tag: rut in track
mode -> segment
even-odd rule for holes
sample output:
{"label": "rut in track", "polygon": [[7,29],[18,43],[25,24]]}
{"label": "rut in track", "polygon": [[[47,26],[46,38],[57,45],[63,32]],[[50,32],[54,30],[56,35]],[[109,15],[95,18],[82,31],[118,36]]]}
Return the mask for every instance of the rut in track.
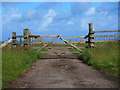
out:
{"label": "rut in track", "polygon": [[36,61],[26,73],[15,81],[11,82],[11,84],[7,87],[12,88],[115,88],[117,87],[117,83],[115,82],[110,78],[108,78],[100,73],[96,70],[89,66],[83,63],[74,55],[69,50],[69,48],[63,47],[54,47],[54,49],[51,47],[46,53],[48,54],[44,56],[40,60]]}

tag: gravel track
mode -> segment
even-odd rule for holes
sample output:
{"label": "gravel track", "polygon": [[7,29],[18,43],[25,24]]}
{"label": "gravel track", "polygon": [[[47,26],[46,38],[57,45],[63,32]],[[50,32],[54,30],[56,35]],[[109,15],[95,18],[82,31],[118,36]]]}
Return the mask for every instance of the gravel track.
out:
{"label": "gravel track", "polygon": [[[9,88],[116,88],[118,87],[117,83],[112,80],[112,79],[105,76],[98,71],[93,68],[92,67],[87,65],[83,63],[79,59],[75,58],[62,58],[62,56],[59,58],[51,58],[50,55],[55,54],[54,52],[56,52],[60,54],[64,52],[64,55],[68,56],[65,54],[69,53],[69,56],[71,53],[71,57],[75,57],[69,50],[64,47],[58,47],[60,48],[54,47],[54,49],[50,49],[46,52],[49,52],[50,54],[48,59],[47,57],[46,59],[47,55],[45,56],[41,59],[32,64],[32,65],[26,73],[18,78],[16,81],[12,81],[8,87]],[[55,55],[57,56],[57,54]]]}

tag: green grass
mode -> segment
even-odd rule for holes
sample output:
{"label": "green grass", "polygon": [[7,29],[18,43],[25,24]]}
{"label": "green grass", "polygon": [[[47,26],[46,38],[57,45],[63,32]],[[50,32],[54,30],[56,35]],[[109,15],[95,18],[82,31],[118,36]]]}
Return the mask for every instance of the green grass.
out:
{"label": "green grass", "polygon": [[59,45],[53,44],[49,44],[50,47],[67,47],[71,45],[68,44],[64,45],[60,44],[62,45],[58,44]]}
{"label": "green grass", "polygon": [[[48,51],[48,49],[44,48],[46,49],[39,50],[43,52],[45,51]],[[40,49],[32,49],[32,51],[36,51]]]}
{"label": "green grass", "polygon": [[[108,75],[116,77],[118,76],[118,46],[120,46],[120,41],[119,43],[117,42],[113,43],[105,43],[103,44],[107,46],[99,46],[98,46],[90,50],[91,49],[85,49],[83,54],[79,54],[81,60],[82,59],[83,61],[84,62],[96,68],[97,69],[98,69],[102,72],[106,73]],[[102,45],[102,43],[100,44]]]}
{"label": "green grass", "polygon": [[0,43],[1,44],[2,44],[1,40]]}
{"label": "green grass", "polygon": [[[80,51],[74,48],[70,49],[70,51],[76,52],[75,51]],[[85,48],[80,48],[83,51],[85,50]],[[77,55],[79,55],[79,53]],[[79,48],[79,47],[78,47]]]}
{"label": "green grass", "polygon": [[5,43],[2,41],[0,41],[0,44]]}
{"label": "green grass", "polygon": [[81,44],[77,44],[76,46],[85,47],[88,45],[85,43],[79,43]]}
{"label": "green grass", "polygon": [[72,51],[74,52],[75,51],[80,51],[78,50],[73,48],[69,50]]}
{"label": "green grass", "polygon": [[41,57],[41,54],[39,53],[34,53],[34,51],[30,49],[31,50],[27,50],[13,49],[13,50],[8,48],[4,48],[2,52],[2,76],[3,74],[2,80],[3,78],[2,84],[3,82],[3,87],[7,85],[8,85],[9,82],[13,80],[16,80],[18,76],[22,75],[29,67],[31,64],[39,58]]}

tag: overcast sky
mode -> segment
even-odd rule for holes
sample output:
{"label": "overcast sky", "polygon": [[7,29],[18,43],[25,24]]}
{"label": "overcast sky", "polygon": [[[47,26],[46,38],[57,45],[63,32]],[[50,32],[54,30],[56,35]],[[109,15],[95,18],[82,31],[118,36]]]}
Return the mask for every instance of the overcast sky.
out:
{"label": "overcast sky", "polygon": [[7,2],[3,2],[2,5],[2,38],[3,40],[7,40],[12,34],[12,32],[17,32],[18,35],[23,34],[23,29],[27,28],[30,29],[33,34],[44,35],[62,35],[63,37],[72,36],[77,36],[86,35],[88,32],[88,23],[94,23],[95,29],[95,31],[108,30],[118,30],[118,3],[116,2],[35,2],[13,2],[9,3]]}

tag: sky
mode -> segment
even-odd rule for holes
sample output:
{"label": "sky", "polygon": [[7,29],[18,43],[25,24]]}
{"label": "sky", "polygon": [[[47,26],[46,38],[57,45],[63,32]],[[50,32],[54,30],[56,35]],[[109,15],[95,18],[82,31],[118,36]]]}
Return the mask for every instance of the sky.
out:
{"label": "sky", "polygon": [[2,40],[5,41],[12,36],[12,32],[17,32],[17,35],[22,35],[23,33],[23,29],[27,29],[26,28],[30,29],[31,33],[37,35],[61,35],[64,37],[80,36],[87,35],[88,31],[88,23],[93,23],[94,25],[94,29],[95,31],[114,30],[118,30],[118,2],[2,2]]}

